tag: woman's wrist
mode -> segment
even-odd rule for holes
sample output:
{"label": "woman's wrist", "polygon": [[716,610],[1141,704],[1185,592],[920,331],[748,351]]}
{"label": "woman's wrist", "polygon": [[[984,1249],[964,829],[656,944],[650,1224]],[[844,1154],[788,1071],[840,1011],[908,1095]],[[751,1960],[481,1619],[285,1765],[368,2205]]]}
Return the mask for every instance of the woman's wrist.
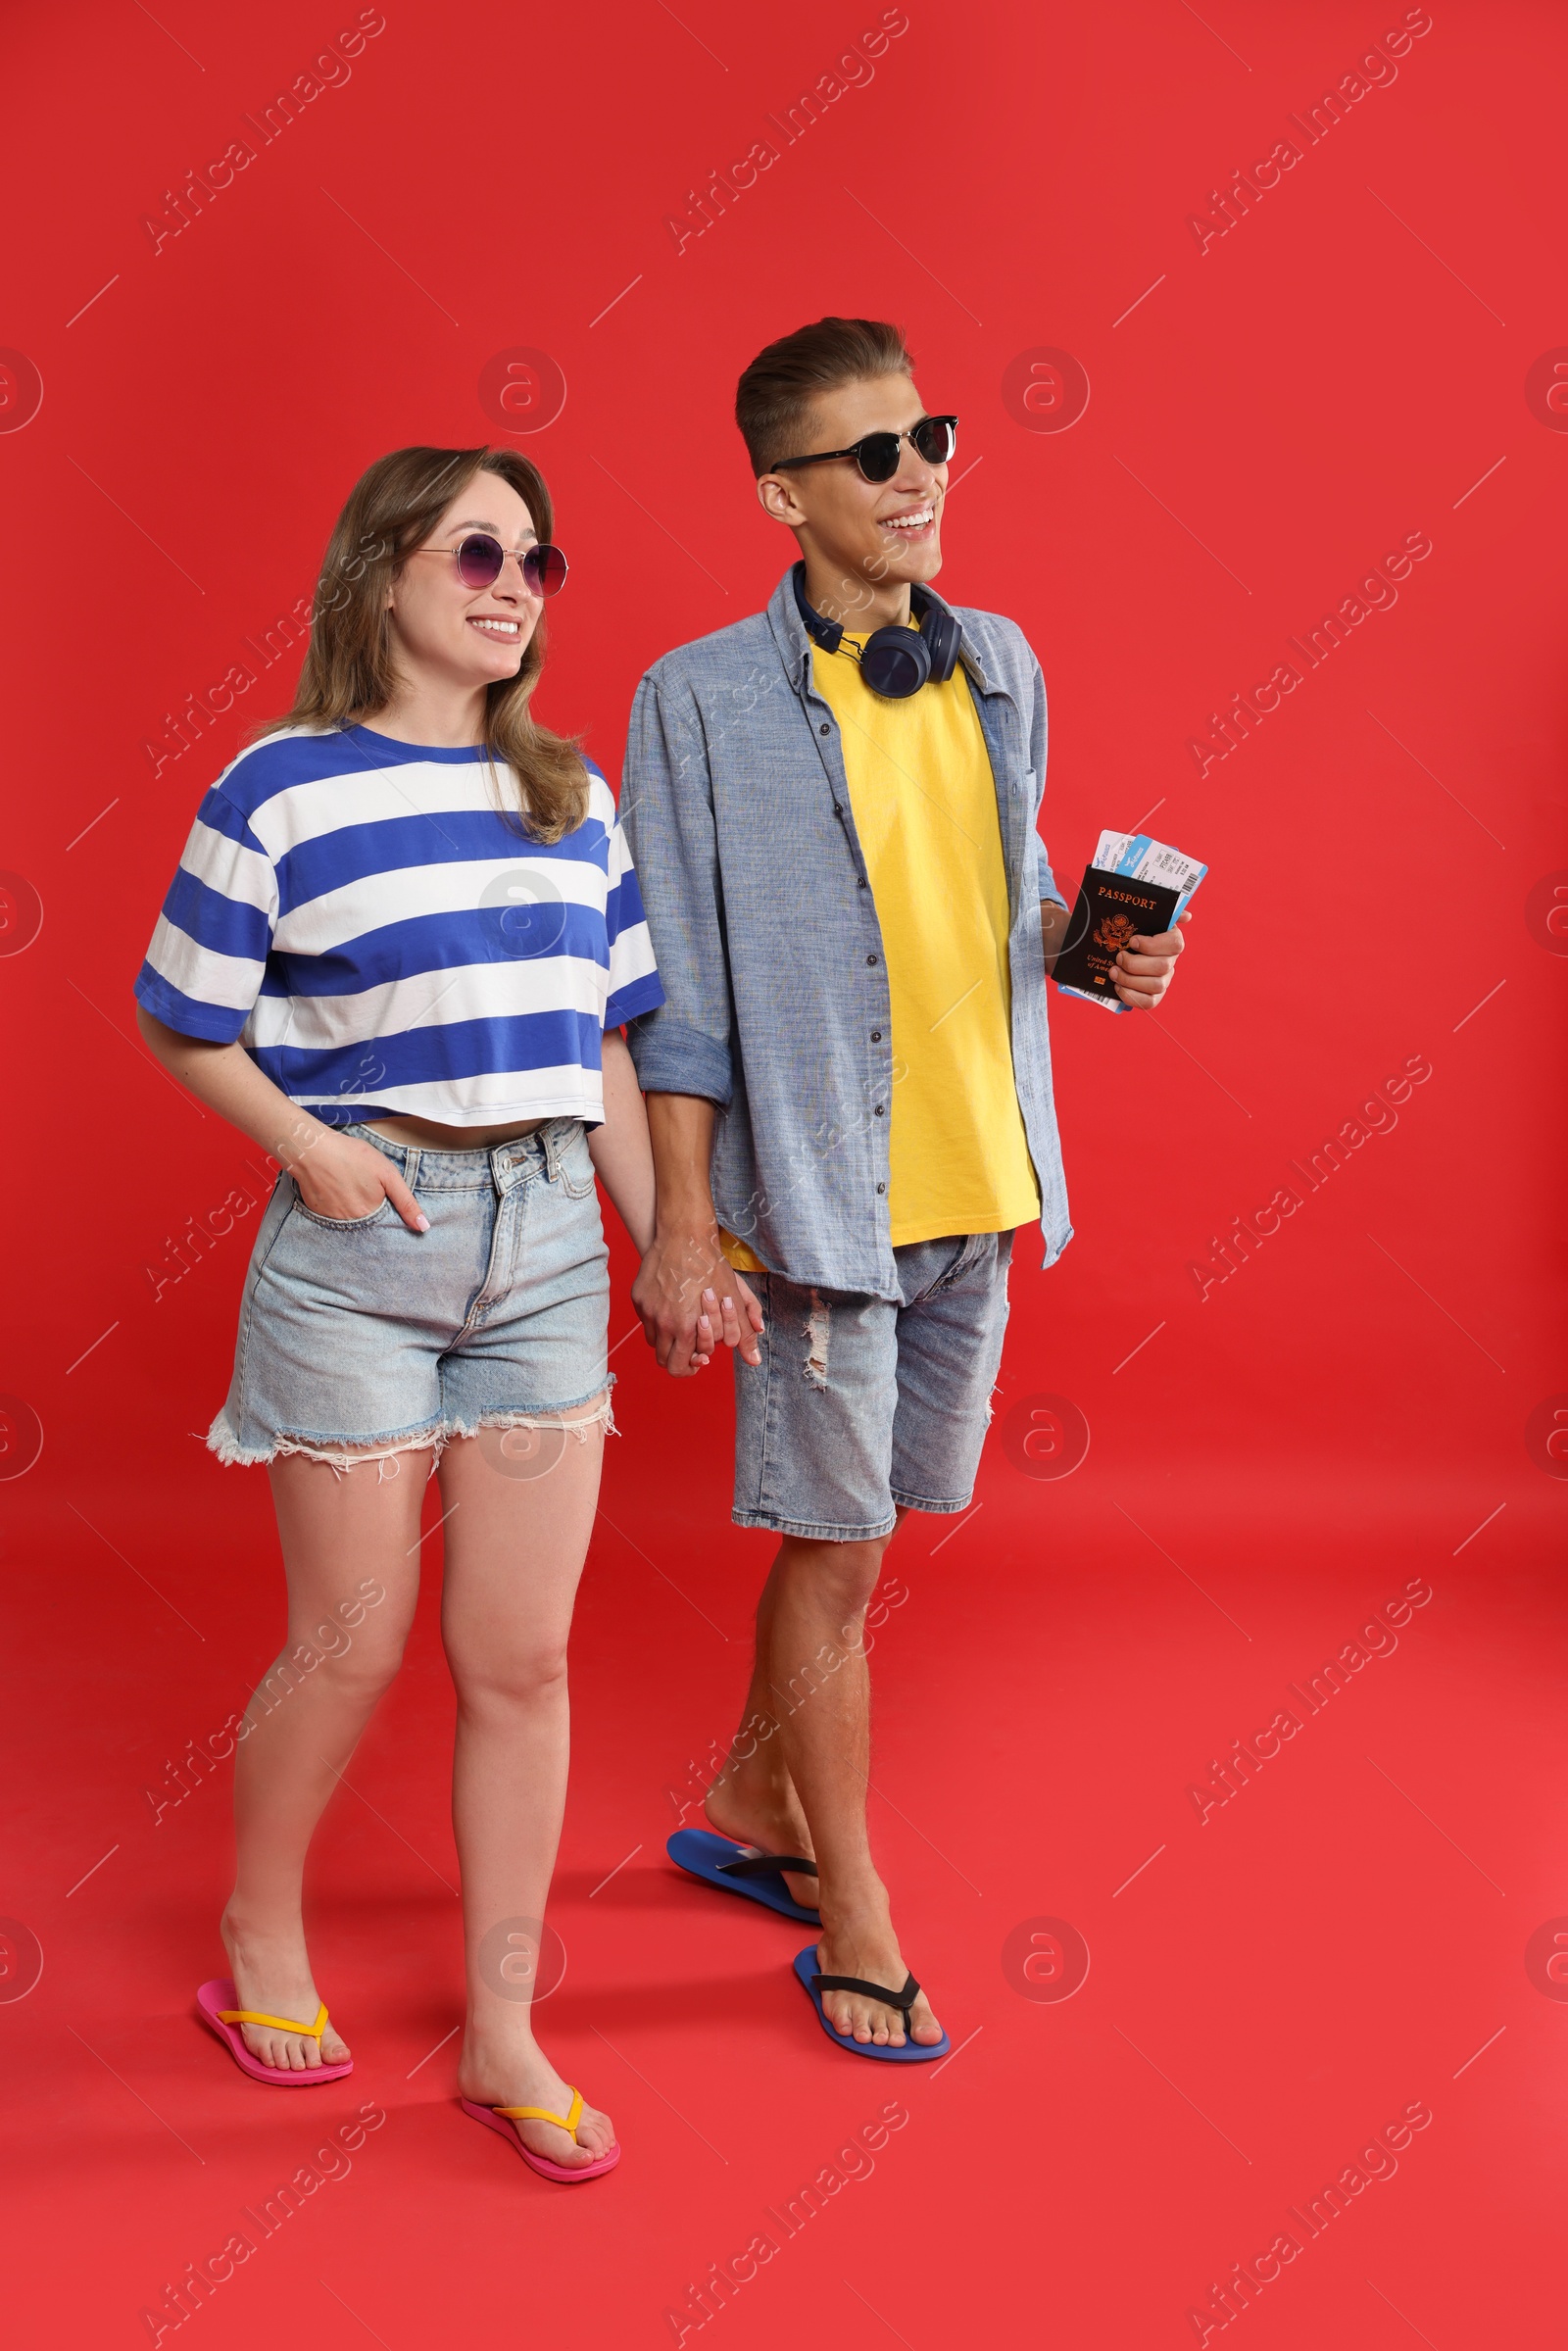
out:
{"label": "woman's wrist", "polygon": [[299,1166],[322,1140],[336,1132],[322,1122],[303,1113],[292,1121],[286,1131],[267,1146],[270,1153],[291,1176],[297,1176]]}

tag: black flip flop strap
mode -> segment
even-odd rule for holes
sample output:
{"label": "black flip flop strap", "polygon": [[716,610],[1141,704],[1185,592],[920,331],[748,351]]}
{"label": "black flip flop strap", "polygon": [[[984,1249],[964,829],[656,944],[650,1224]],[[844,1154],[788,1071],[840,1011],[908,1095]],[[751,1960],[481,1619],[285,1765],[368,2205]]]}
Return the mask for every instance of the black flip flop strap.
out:
{"label": "black flip flop strap", "polygon": [[815,1991],[849,1991],[866,1996],[900,2011],[904,2015],[906,2025],[913,2005],[920,1993],[920,1986],[910,1973],[902,1990],[895,1992],[885,1986],[863,1980],[842,1976],[814,1974],[810,1981]]}
{"label": "black flip flop strap", "polygon": [[715,1865],[718,1873],[739,1878],[755,1878],[790,1872],[814,1876],[818,1874],[814,1862],[796,1856],[761,1855],[742,1857]]}

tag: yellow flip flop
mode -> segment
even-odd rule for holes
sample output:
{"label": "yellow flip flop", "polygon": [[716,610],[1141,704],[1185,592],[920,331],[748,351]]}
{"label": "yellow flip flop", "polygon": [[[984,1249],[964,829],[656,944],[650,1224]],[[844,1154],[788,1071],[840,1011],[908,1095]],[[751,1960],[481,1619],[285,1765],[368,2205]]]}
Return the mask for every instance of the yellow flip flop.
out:
{"label": "yellow flip flop", "polygon": [[544,2178],[562,2183],[573,2183],[601,2177],[618,2164],[621,2151],[617,2141],[586,2167],[566,2168],[532,2152],[514,2126],[523,2120],[541,2120],[564,2130],[574,2140],[584,2102],[580,2091],[573,2087],[569,2114],[563,2116],[543,2108],[531,2106],[487,2107],[463,2097],[460,2104],[468,2116],[505,2135],[529,2167]]}
{"label": "yellow flip flop", "polygon": [[313,2025],[257,2012],[246,2011],[228,2004],[238,1996],[230,1980],[213,1980],[198,1987],[197,2008],[202,2021],[225,2043],[239,2068],[252,2078],[270,2085],[297,2086],[318,2085],[344,2078],[353,2071],[353,2060],[301,2070],[272,2068],[258,2060],[246,2046],[239,2027],[247,2022],[317,2039],[318,2046],[329,2015],[323,2002]]}

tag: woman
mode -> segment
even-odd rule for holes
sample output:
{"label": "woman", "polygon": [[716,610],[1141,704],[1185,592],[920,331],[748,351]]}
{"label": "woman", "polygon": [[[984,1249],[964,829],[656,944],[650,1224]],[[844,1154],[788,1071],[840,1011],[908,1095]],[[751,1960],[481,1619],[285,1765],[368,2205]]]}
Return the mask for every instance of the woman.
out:
{"label": "woman", "polygon": [[652,1238],[654,1188],[645,1113],[619,1024],[662,1002],[633,872],[605,777],[529,714],[543,661],[542,602],[566,576],[543,478],[518,453],[408,448],[378,461],[355,487],[330,540],[295,708],[228,767],[203,803],[137,984],[143,1037],[175,1078],[281,1163],[245,1284],[233,1384],[207,1442],[225,1463],[268,1463],[287,1575],[289,1631],[271,1690],[251,1701],[236,1764],[237,1874],[220,1926],[232,1972],[200,1994],[202,2014],[253,2078],[298,2087],[341,2077],[351,2060],[320,2000],[302,1931],[303,1862],[319,1814],[399,1660],[416,1602],[422,1487],[436,1474],[444,1518],[443,1641],[459,1697],[452,1807],[462,1871],[468,2002],[458,2083],[466,2111],[510,2136],[533,2168],[564,2181],[598,2177],[619,2158],[611,2122],[565,2083],[532,2037],[530,1992],[562,1817],[567,1759],[566,1640],[611,1422],[606,1266],[596,1171],[641,1251]]}

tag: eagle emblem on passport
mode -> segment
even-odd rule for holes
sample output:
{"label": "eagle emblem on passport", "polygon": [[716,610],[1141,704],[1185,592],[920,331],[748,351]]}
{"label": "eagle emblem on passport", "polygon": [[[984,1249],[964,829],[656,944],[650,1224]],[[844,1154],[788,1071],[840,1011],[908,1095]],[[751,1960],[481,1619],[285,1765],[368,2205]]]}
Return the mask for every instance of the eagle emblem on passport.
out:
{"label": "eagle emblem on passport", "polygon": [[1133,918],[1124,912],[1118,911],[1104,915],[1093,934],[1095,944],[1113,955],[1135,935],[1136,926]]}

